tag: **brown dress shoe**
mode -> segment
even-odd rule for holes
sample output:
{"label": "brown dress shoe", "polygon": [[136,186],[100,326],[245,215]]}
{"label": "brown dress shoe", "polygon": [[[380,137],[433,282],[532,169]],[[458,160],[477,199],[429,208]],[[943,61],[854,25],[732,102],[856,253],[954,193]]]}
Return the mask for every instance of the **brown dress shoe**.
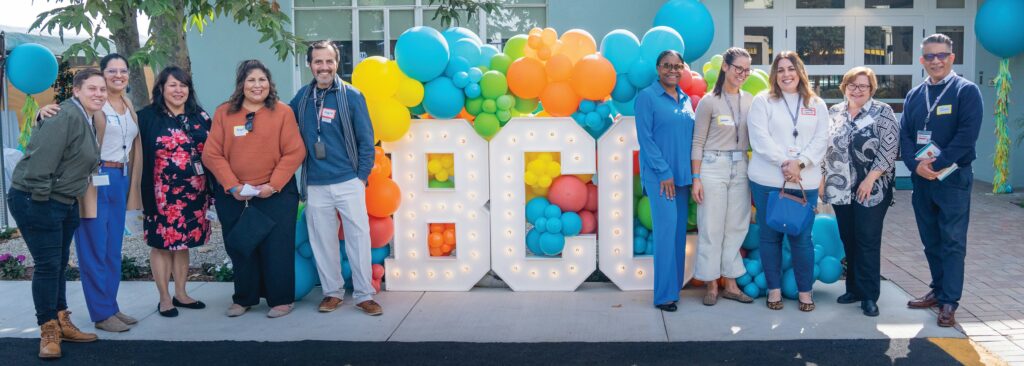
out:
{"label": "brown dress shoe", "polygon": [[61,341],[61,330],[58,321],[54,319],[47,322],[40,326],[41,331],[40,340],[40,347],[38,357],[44,359],[53,359],[62,357],[60,345]]}
{"label": "brown dress shoe", "polygon": [[373,300],[368,300],[355,305],[369,315],[376,316],[381,315],[383,311],[381,306]]}
{"label": "brown dress shoe", "polygon": [[330,296],[326,296],[321,302],[318,309],[319,311],[324,313],[328,312],[332,312],[338,308],[343,302],[343,300],[335,297]]}
{"label": "brown dress shoe", "polygon": [[909,308],[920,309],[924,309],[933,307],[938,305],[938,301],[935,295],[934,290],[932,290],[925,295],[919,298],[917,298],[908,302],[907,305]]}
{"label": "brown dress shoe", "polygon": [[62,310],[58,312],[58,322],[60,327],[61,337],[64,341],[80,343],[91,342],[96,341],[98,338],[96,334],[83,332],[72,323],[70,316],[71,312],[67,310]]}
{"label": "brown dress shoe", "polygon": [[950,304],[945,304],[941,306],[940,311],[937,322],[938,326],[943,327],[952,327],[956,324],[955,315],[956,308]]}

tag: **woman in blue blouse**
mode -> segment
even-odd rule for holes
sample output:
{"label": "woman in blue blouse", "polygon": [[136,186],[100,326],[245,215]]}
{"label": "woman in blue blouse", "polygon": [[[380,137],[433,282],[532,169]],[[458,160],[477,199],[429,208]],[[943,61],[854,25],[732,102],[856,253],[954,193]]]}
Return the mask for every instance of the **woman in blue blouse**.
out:
{"label": "woman in blue blouse", "polygon": [[650,198],[654,245],[654,306],[665,311],[676,311],[679,292],[683,285],[689,189],[691,182],[690,156],[695,115],[688,96],[682,92],[679,82],[681,73],[686,72],[681,54],[673,50],[666,50],[659,55],[656,62],[658,82],[638,92],[635,102],[637,136],[640,144],[639,160],[642,185]]}

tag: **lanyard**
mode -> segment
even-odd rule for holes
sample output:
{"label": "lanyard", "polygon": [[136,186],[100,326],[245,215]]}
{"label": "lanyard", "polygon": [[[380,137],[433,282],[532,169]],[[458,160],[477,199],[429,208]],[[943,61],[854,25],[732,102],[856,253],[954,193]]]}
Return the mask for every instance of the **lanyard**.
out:
{"label": "lanyard", "polygon": [[797,122],[799,115],[799,108],[801,104],[802,100],[802,96],[798,95],[797,103],[796,108],[793,113],[790,113],[790,107],[787,100],[783,94],[782,99],[786,106],[787,112],[791,118],[793,125],[793,130],[792,134],[794,138],[794,141],[796,144],[796,140],[799,135],[797,128]]}
{"label": "lanyard", "polygon": [[927,112],[926,116],[923,130],[927,131],[930,118],[935,109],[938,105],[939,101],[943,96],[952,84],[952,79],[947,81],[945,86],[940,93],[935,99],[933,104],[931,101],[927,79],[923,84],[925,84],[924,90],[925,94],[925,100],[927,108]]}
{"label": "lanyard", "polygon": [[[128,158],[126,141],[127,137],[127,128],[124,124],[119,115],[117,115],[115,110],[115,114],[106,114],[108,121],[112,118],[117,120],[120,128],[120,132],[122,140],[122,149],[124,162],[128,162]],[[106,127],[109,128],[109,123]]]}
{"label": "lanyard", "polygon": [[318,97],[317,92],[318,88],[314,87],[313,90],[314,103],[318,104],[317,107],[317,114],[316,118],[317,122],[317,141],[320,142],[321,131],[321,127],[323,115],[323,111],[327,94],[329,89],[325,90],[322,95]]}
{"label": "lanyard", "polygon": [[734,117],[733,126],[734,127],[736,148],[739,149],[739,121],[742,120],[742,104],[741,100],[742,96],[742,92],[741,91],[737,93],[737,103],[740,107],[739,109],[739,113],[734,109],[731,103],[728,98],[728,93],[723,93],[723,96],[730,111]]}

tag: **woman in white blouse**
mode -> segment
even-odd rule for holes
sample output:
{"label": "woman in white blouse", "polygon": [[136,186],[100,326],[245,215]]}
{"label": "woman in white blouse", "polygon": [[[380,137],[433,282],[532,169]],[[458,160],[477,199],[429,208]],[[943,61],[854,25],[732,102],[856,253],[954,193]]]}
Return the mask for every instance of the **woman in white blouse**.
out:
{"label": "woman in white blouse", "polygon": [[[806,196],[813,209],[817,202],[815,196],[822,177],[820,164],[824,157],[828,142],[829,115],[827,105],[811,89],[803,63],[794,51],[783,51],[776,56],[771,66],[769,91],[760,94],[753,99],[748,120],[750,144],[753,152],[748,169],[752,197],[756,210],[756,220],[759,225],[760,252],[768,290],[767,307],[774,310],[782,310],[781,280],[783,271],[783,234],[765,225],[768,194],[786,188],[786,192],[798,196]],[[788,236],[792,257],[792,270],[797,284],[799,309],[804,312],[815,310],[812,295],[814,257],[811,236],[812,225],[807,225],[802,233]]]}

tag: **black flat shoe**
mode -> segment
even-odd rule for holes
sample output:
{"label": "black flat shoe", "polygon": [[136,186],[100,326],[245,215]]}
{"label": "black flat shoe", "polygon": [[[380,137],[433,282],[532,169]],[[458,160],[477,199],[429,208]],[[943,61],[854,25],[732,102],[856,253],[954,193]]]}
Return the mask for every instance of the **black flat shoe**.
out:
{"label": "black flat shoe", "polygon": [[655,307],[663,311],[670,312],[674,312],[678,310],[677,304],[673,302],[674,303],[671,303],[655,305]]}
{"label": "black flat shoe", "polygon": [[175,298],[172,298],[172,304],[177,307],[181,307],[191,309],[203,309],[207,306],[202,302],[197,300],[197,301],[190,303],[183,303],[179,301]]}
{"label": "black flat shoe", "polygon": [[861,307],[865,316],[874,317],[879,316],[879,310],[875,301],[871,300],[863,300],[861,303]]}
{"label": "black flat shoe", "polygon": [[850,304],[860,301],[862,300],[855,295],[851,293],[847,292],[837,298],[837,303],[842,304]]}
{"label": "black flat shoe", "polygon": [[158,303],[157,307],[159,315],[166,317],[175,317],[179,315],[178,311],[176,307],[172,307],[171,309],[162,311],[160,309],[160,304]]}

